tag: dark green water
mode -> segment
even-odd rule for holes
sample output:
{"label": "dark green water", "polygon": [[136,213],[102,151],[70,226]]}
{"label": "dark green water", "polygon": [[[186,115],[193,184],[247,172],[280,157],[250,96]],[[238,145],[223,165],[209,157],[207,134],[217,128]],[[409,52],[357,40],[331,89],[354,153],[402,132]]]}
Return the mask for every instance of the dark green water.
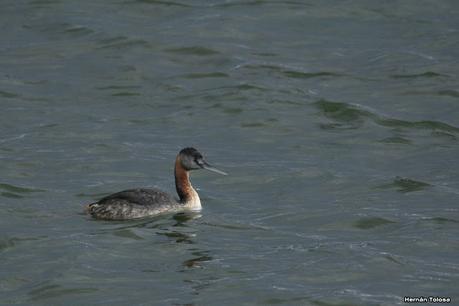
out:
{"label": "dark green water", "polygon": [[[459,17],[459,2],[453,0],[409,1],[154,1],[111,1],[3,0],[0,11],[0,305],[403,305],[403,296],[451,296],[453,305],[459,305]],[[174,193],[172,170],[175,155],[184,146],[195,146],[214,164],[231,175],[225,177],[205,172],[193,172],[193,183],[199,190],[204,208],[200,215],[179,215],[127,222],[94,221],[81,213],[83,204],[125,188],[155,186]]]}

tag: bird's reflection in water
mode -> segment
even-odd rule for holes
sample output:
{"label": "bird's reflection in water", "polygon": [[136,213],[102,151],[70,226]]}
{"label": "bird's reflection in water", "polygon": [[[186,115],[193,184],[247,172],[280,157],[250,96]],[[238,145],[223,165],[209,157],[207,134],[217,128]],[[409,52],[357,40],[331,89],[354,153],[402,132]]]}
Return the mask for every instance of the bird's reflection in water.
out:
{"label": "bird's reflection in water", "polygon": [[191,253],[194,257],[183,262],[183,266],[186,268],[202,268],[202,263],[210,261],[214,258],[208,255],[210,251],[196,251]]}
{"label": "bird's reflection in water", "polygon": [[170,232],[157,232],[158,236],[159,235],[165,236],[172,239],[175,239],[175,242],[180,243],[186,243],[190,244],[194,243],[192,239],[191,239],[193,235],[189,234],[185,234],[180,232],[174,231]]}
{"label": "bird's reflection in water", "polygon": [[[181,265],[186,268],[202,268],[202,262],[212,261],[212,257],[208,255],[209,251],[204,251],[194,248],[192,253],[190,253],[194,256],[190,259],[186,260]],[[173,239],[178,243],[183,243],[194,244],[195,242],[193,239],[197,236],[193,233],[185,233],[182,231],[171,231],[167,232],[162,232],[157,234],[163,235]],[[174,215],[173,218],[176,222],[172,227],[188,227],[187,222],[194,219],[200,218],[202,214],[195,212],[182,212]],[[185,270],[179,270],[182,272]]]}
{"label": "bird's reflection in water", "polygon": [[[186,279],[182,280],[186,283],[189,284],[193,295],[199,295],[201,291],[209,287],[210,285],[215,282],[215,276],[205,276],[193,273],[195,271],[205,270],[205,263],[212,261],[213,257],[210,255],[210,251],[202,250],[197,247],[199,244],[196,233],[196,229],[193,223],[190,224],[190,221],[198,219],[202,216],[199,212],[183,212],[172,215],[172,218],[176,223],[158,227],[162,230],[155,233],[166,237],[181,245],[192,244],[194,247],[187,247],[187,251],[191,252],[189,259],[182,261],[180,266],[177,271],[179,272],[186,273]],[[192,306],[194,304],[175,304],[178,305],[188,305]]]}
{"label": "bird's reflection in water", "polygon": [[190,286],[191,292],[194,295],[198,295],[213,285],[219,279],[207,269],[206,270],[205,263],[212,261],[214,258],[209,255],[210,251],[192,251],[193,258],[186,260],[181,264],[185,267],[178,271],[183,273],[186,278],[182,281]]}
{"label": "bird's reflection in water", "polygon": [[[174,230],[169,230],[169,227],[167,230],[156,233],[160,235],[175,239],[175,242],[180,243],[185,243],[192,244],[195,242],[191,239],[196,235],[193,233],[187,233],[182,231]],[[188,227],[187,222],[201,217],[201,214],[194,212],[185,212],[181,213],[177,213],[172,217],[175,222],[171,227]]]}
{"label": "bird's reflection in water", "polygon": [[201,217],[202,215],[198,212],[182,212],[174,215],[173,218],[176,222],[177,223],[172,226],[186,226],[185,223],[191,220],[197,219]]}

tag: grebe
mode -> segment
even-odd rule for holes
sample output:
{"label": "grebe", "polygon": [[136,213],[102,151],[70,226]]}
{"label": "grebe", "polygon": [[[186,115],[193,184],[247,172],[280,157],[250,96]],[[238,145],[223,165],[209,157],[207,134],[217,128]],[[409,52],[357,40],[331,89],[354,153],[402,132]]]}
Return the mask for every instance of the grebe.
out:
{"label": "grebe", "polygon": [[131,189],[112,194],[86,206],[85,209],[91,216],[98,219],[113,220],[123,220],[139,218],[156,215],[165,212],[176,212],[186,210],[201,210],[201,204],[199,195],[192,186],[189,179],[189,171],[199,169],[206,169],[224,175],[228,174],[211,166],[206,162],[201,154],[194,148],[189,147],[181,150],[176,158],[174,171],[176,190],[179,197],[178,201],[172,196],[158,189]]}

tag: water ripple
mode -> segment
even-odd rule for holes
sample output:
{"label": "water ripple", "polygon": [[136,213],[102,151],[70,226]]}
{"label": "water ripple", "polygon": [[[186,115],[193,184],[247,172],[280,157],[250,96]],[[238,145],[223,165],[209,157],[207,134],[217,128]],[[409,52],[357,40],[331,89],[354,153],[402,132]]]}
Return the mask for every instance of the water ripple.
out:
{"label": "water ripple", "polygon": [[240,7],[249,6],[272,5],[281,5],[283,6],[287,4],[288,5],[293,5],[305,7],[306,6],[311,6],[311,4],[302,2],[300,1],[275,1],[257,0],[254,0],[250,1],[225,1],[225,3],[221,4],[216,4],[212,6],[219,7],[225,7],[223,8],[235,7],[242,6]]}
{"label": "water ripple", "polygon": [[41,301],[39,300],[54,298],[66,295],[79,295],[87,293],[93,293],[99,290],[95,288],[86,287],[66,288],[60,285],[46,285],[29,291],[29,295],[31,296],[30,301]]}
{"label": "water ripple", "polygon": [[192,46],[190,47],[169,48],[164,51],[166,51],[172,53],[188,55],[202,56],[206,56],[213,55],[221,53],[217,51],[210,48],[199,46]]}
{"label": "water ripple", "polygon": [[281,72],[286,76],[292,78],[306,79],[320,77],[336,77],[343,76],[340,74],[331,72],[327,72],[327,71],[311,73],[312,72],[306,73],[308,72],[295,71],[288,70]]}
{"label": "water ripple", "polygon": [[30,5],[33,5],[37,7],[44,7],[57,4],[59,4],[62,2],[59,0],[34,0],[30,2]]}
{"label": "water ripple", "polygon": [[10,98],[8,99],[17,98],[20,96],[18,94],[6,91],[4,91],[0,90],[0,97],[5,98]]}
{"label": "water ripple", "polygon": [[259,69],[272,71],[272,72],[280,74],[289,78],[298,79],[324,78],[325,77],[341,77],[345,75],[339,73],[327,71],[317,71],[313,72],[307,71],[303,71],[282,65],[278,65],[267,63],[263,63],[261,64],[248,64],[240,66],[237,68],[243,67],[247,69],[254,70],[259,70]]}
{"label": "water ripple", "polygon": [[153,0],[135,0],[140,3],[144,3],[154,5],[172,6],[179,7],[191,7],[193,6],[184,3],[172,1]]}
{"label": "water ripple", "polygon": [[137,39],[129,38],[125,36],[118,36],[111,38],[102,40],[98,42],[100,46],[99,45],[98,49],[119,49],[135,47],[139,47],[150,48],[150,43],[145,40],[141,39]]}
{"label": "water ripple", "polygon": [[33,188],[26,188],[4,183],[0,183],[0,196],[7,198],[16,199],[24,198],[27,194],[38,192],[44,192],[45,190]]}
{"label": "water ripple", "polygon": [[378,217],[365,217],[367,218],[362,218],[354,222],[353,226],[360,229],[370,229],[384,225],[390,224],[395,222],[390,220]]}
{"label": "water ripple", "polygon": [[229,75],[225,73],[217,72],[210,72],[208,73],[194,73],[186,74],[182,75],[183,78],[190,79],[195,79],[214,78],[222,78],[229,77]]}
{"label": "water ripple", "polygon": [[437,130],[449,132],[459,133],[459,128],[442,122],[430,120],[410,121],[386,117],[377,114],[369,110],[363,108],[359,106],[341,102],[334,102],[323,99],[314,103],[323,116],[336,122],[335,123],[329,124],[322,124],[321,127],[325,129],[354,129],[359,128],[364,124],[367,119],[371,120],[381,126],[395,128],[426,129],[429,130]]}
{"label": "water ripple", "polygon": [[396,177],[393,181],[392,183],[378,186],[377,188],[382,189],[395,189],[400,192],[402,193],[406,193],[423,190],[427,188],[433,186],[429,184],[424,182],[418,181],[412,179],[400,177]]}
{"label": "water ripple", "polygon": [[459,98],[459,91],[455,90],[440,90],[435,93],[441,96],[447,96],[457,98]]}
{"label": "water ripple", "polygon": [[430,95],[443,96],[455,98],[459,98],[459,92],[458,90],[448,89],[442,89],[444,90],[430,91],[422,91],[424,90],[416,91],[407,91],[400,94],[404,95]]}
{"label": "water ripple", "polygon": [[426,78],[445,77],[450,77],[446,75],[445,75],[430,71],[427,71],[427,72],[415,74],[402,74],[392,75],[389,77],[393,78],[398,79],[407,79],[422,78]]}

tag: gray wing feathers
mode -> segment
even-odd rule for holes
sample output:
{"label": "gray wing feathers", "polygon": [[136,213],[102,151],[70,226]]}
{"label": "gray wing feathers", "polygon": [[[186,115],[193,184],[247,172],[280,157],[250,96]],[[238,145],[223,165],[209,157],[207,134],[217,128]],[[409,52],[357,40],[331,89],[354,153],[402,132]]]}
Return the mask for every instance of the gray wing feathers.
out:
{"label": "gray wing feathers", "polygon": [[96,202],[88,205],[87,210],[93,217],[101,219],[112,220],[121,220],[137,218],[153,215],[169,210],[178,209],[181,205],[170,195],[157,189],[134,189],[122,191],[108,196]]}
{"label": "gray wing feathers", "polygon": [[103,198],[96,203],[101,204],[107,204],[115,202],[128,202],[133,204],[149,206],[150,205],[172,203],[178,203],[173,197],[166,193],[157,189],[130,189],[132,190],[127,190],[116,193]]}

